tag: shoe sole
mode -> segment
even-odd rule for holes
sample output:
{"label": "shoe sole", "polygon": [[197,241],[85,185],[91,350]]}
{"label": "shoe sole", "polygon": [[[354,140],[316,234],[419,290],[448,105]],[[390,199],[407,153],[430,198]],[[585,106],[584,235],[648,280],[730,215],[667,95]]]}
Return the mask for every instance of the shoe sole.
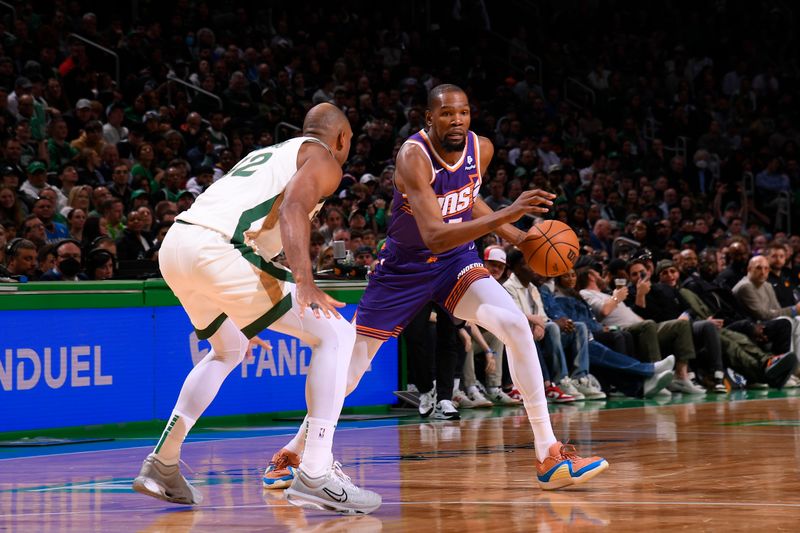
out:
{"label": "shoe sole", "polygon": [[133,490],[141,494],[165,501],[171,503],[186,505],[195,505],[202,502],[202,497],[197,501],[187,501],[169,496],[163,487],[157,483],[154,479],[145,477],[138,477],[134,479],[132,486]]}
{"label": "shoe sole", "polygon": [[602,460],[599,465],[592,469],[585,472],[579,476],[575,476],[571,474],[568,463],[563,464],[551,476],[549,481],[545,482],[539,480],[538,483],[543,490],[555,490],[584,483],[592,479],[603,472],[608,469],[609,465],[606,460]]}
{"label": "shoe sole", "polygon": [[280,489],[284,489],[288,488],[291,484],[295,476],[290,477],[292,478],[287,479],[283,479],[269,480],[269,482],[267,478],[262,478],[262,484],[263,488],[273,490]]}
{"label": "shoe sole", "polygon": [[349,515],[355,515],[368,514],[379,508],[382,502],[374,506],[357,508],[351,507],[307,494],[288,488],[284,493],[287,501],[292,505],[298,507],[326,511]]}
{"label": "shoe sole", "polygon": [[645,398],[652,398],[667,387],[674,379],[674,375],[669,373],[665,373],[656,383],[656,384],[652,390],[644,395]]}
{"label": "shoe sole", "polygon": [[789,354],[765,371],[765,375],[768,385],[777,388],[782,388],[791,377],[797,360],[793,354]]}

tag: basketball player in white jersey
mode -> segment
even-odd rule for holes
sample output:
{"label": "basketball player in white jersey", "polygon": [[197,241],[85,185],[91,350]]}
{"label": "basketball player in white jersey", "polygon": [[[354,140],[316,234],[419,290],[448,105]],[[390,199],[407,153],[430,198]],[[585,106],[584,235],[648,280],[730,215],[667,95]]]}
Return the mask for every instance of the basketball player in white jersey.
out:
{"label": "basketball player in white jersey", "polygon": [[[228,374],[244,359],[249,339],[265,328],[295,336],[314,349],[305,387],[308,405],[305,450],[293,484],[286,494],[292,504],[349,513],[369,513],[381,505],[379,494],[356,487],[332,459],[332,439],[344,398],[349,364],[356,334],[354,326],[340,316],[336,309],[344,305],[324,293],[314,284],[309,253],[310,219],[321,207],[320,199],[332,194],[340,183],[343,165],[350,148],[352,131],[342,111],[329,104],[320,104],[309,111],[303,124],[303,136],[250,153],[224,176],[200,196],[190,209],[179,215],[165,238],[159,254],[161,273],[187,312],[200,338],[209,340],[212,349],[187,376],[170,419],[154,451],[145,460],[132,488],[138,492],[174,503],[199,504],[203,496],[182,477],[178,465],[181,445],[190,429],[211,402]],[[292,272],[270,260],[284,250]]]}

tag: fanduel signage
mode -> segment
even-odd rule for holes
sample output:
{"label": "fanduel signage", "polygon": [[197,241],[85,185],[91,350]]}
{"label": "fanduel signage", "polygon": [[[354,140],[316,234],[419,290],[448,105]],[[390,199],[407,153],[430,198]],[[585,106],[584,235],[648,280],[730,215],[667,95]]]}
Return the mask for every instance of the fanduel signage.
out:
{"label": "fanduel signage", "polygon": [[[21,311],[2,311],[0,317],[5,327],[0,340],[0,431],[6,431],[165,419],[172,410],[186,375],[211,350],[208,341],[199,341],[185,312],[179,307]],[[230,374],[206,413],[210,416],[261,413],[305,409],[305,381],[313,356],[313,350],[295,338],[266,330],[258,335],[272,345],[269,350],[256,345],[251,356]],[[381,348],[355,392],[346,399],[345,406],[377,405],[395,402],[392,393],[398,385],[397,343],[393,338]],[[352,317],[356,306],[348,305],[341,312],[346,317]]]}

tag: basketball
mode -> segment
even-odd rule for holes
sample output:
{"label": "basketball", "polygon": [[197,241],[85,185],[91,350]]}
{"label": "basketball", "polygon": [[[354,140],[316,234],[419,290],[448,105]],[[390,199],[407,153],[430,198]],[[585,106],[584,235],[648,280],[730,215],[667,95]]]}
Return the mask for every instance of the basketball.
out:
{"label": "basketball", "polygon": [[536,273],[548,277],[554,277],[562,275],[571,269],[580,252],[578,236],[566,223],[555,220],[548,220],[532,227],[525,238],[518,246],[522,252],[527,263]]}

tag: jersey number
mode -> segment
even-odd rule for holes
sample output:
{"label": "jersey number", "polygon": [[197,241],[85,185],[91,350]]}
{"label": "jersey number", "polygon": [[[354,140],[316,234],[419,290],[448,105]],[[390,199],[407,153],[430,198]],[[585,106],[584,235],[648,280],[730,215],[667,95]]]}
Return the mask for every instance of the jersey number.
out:
{"label": "jersey number", "polygon": [[248,177],[252,175],[257,167],[267,162],[273,155],[270,151],[265,153],[258,154],[249,159],[244,161],[235,167],[231,173],[232,176]]}

